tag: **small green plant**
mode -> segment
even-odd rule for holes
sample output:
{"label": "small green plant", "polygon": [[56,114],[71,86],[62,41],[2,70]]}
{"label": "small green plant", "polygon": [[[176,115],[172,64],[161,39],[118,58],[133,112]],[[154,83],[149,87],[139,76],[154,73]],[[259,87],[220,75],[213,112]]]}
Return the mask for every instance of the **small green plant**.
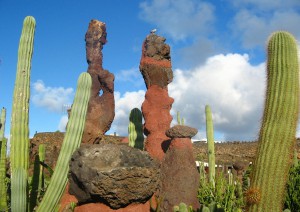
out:
{"label": "small green plant", "polygon": [[192,212],[194,211],[192,207],[193,206],[188,206],[184,203],[182,202],[181,202],[178,207],[177,205],[173,207],[173,212]]}
{"label": "small green plant", "polygon": [[289,175],[288,181],[286,187],[286,193],[285,197],[284,208],[290,209],[292,211],[300,211],[300,165],[299,163],[293,165],[290,170]]}

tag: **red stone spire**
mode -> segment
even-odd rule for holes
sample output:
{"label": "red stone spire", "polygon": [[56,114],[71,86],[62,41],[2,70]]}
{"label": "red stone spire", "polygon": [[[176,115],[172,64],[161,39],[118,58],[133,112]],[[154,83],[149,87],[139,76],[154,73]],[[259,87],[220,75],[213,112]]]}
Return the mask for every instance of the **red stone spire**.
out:
{"label": "red stone spire", "polygon": [[143,44],[142,51],[142,55],[140,63],[140,70],[144,78],[147,89],[145,96],[145,100],[142,105],[142,110],[145,121],[144,128],[144,133],[147,137],[145,145],[145,150],[148,151],[151,156],[161,161],[168,147],[170,140],[164,133],[170,128],[172,117],[170,114],[171,107],[174,100],[168,94],[168,84],[172,82],[173,76],[170,53],[170,46],[164,43],[166,39],[151,32],[146,38]]}

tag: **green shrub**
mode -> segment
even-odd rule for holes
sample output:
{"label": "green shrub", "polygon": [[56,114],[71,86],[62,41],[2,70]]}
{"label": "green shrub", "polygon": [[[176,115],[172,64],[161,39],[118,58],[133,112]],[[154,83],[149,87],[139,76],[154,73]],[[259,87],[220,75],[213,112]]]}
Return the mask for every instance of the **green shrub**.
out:
{"label": "green shrub", "polygon": [[286,195],[285,199],[284,208],[288,208],[289,210],[293,212],[300,211],[300,165],[299,162],[297,166],[295,166],[291,167],[289,174],[289,176],[286,188]]}

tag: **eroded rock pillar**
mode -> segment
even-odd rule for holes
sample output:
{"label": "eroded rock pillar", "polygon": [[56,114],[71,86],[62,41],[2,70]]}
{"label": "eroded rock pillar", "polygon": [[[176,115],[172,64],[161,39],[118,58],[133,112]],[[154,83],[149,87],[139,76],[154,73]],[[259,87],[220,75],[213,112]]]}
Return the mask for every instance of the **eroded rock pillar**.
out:
{"label": "eroded rock pillar", "polygon": [[89,102],[85,126],[82,142],[85,143],[95,143],[98,137],[105,134],[110,128],[115,115],[114,87],[114,75],[107,70],[103,69],[102,64],[103,57],[102,52],[103,45],[107,42],[106,37],[107,36],[105,23],[101,22],[97,20],[92,20],[89,24],[87,32],[85,36],[86,46],[86,55],[88,66],[87,72],[91,75],[92,79],[92,86],[91,97]]}
{"label": "eroded rock pillar", "polygon": [[170,140],[165,134],[166,130],[170,128],[172,117],[170,114],[171,107],[174,99],[168,96],[168,84],[173,81],[173,76],[170,53],[170,47],[165,42],[166,39],[151,32],[146,38],[143,44],[141,61],[140,62],[140,72],[142,73],[147,89],[145,96],[145,100],[142,105],[142,112],[145,120],[144,129],[144,133],[147,137],[145,145],[145,150],[148,151],[151,156],[161,161],[168,147]]}

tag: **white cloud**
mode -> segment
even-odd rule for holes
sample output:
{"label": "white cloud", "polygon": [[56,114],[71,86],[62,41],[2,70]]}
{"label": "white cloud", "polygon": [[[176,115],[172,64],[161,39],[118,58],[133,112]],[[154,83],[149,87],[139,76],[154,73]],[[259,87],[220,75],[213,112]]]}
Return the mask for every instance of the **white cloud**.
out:
{"label": "white cloud", "polygon": [[33,87],[32,102],[39,107],[43,107],[50,111],[55,112],[64,112],[63,109],[64,105],[70,105],[71,102],[74,95],[74,92],[72,88],[54,87],[47,87],[42,80],[39,80],[34,83],[33,82]]}
{"label": "white cloud", "polygon": [[[274,7],[269,7],[267,12],[262,10],[264,9],[259,7],[260,3],[257,1],[253,1],[257,7],[253,8],[249,8],[241,7],[236,14],[231,23],[231,28],[236,38],[242,42],[243,47],[248,48],[254,48],[258,46],[262,46],[265,44],[268,37],[272,32],[280,30],[285,30],[291,32],[295,37],[300,38],[300,30],[298,26],[300,21],[300,15],[298,11],[293,7],[287,7],[288,2],[281,3],[286,6],[280,8],[276,8],[276,4]],[[290,0],[289,2],[294,4],[300,6],[300,1],[295,2]],[[266,3],[268,1],[263,1],[264,2]],[[269,4],[272,5],[272,3]]]}
{"label": "white cloud", "polygon": [[[193,69],[187,70],[182,70],[178,69],[174,70],[174,78],[173,82],[169,84],[169,96],[175,99],[171,112],[173,118],[172,125],[176,124],[176,113],[180,110],[181,117],[185,119],[185,124],[198,129],[199,133],[193,139],[202,139],[206,137],[205,128],[205,105],[209,104],[212,109],[216,140],[231,141],[235,140],[242,141],[248,141],[257,140],[263,111],[263,104],[265,93],[266,76],[265,63],[254,65],[250,64],[248,55],[234,54],[220,54],[208,58],[204,64]],[[116,115],[110,133],[116,132],[120,135],[127,136],[128,119],[130,110],[135,107],[141,108],[145,95],[145,91],[141,90],[134,92],[126,92],[123,96],[119,92],[115,92],[116,109]],[[299,137],[300,133],[300,129],[298,126],[297,136]]]}
{"label": "white cloud", "polygon": [[129,116],[130,110],[136,107],[140,109],[145,97],[145,91],[141,90],[138,91],[131,92],[127,92],[121,96],[120,92],[115,92],[115,108],[116,106],[115,113],[115,118],[112,124],[110,132],[117,132],[117,134],[123,136],[127,136],[128,132]]}
{"label": "white cloud", "polygon": [[204,65],[191,70],[182,71],[178,69],[174,71],[174,80],[169,86],[169,95],[175,99],[171,115],[175,115],[177,110],[181,112],[181,116],[185,118],[186,124],[199,129],[198,138],[205,138],[205,118],[204,109],[206,104],[210,104],[213,114],[214,124],[216,133],[226,140],[252,140],[256,139],[257,134],[262,113],[262,108],[264,93],[265,65],[261,64],[257,66],[252,66],[249,62],[248,55],[232,54],[223,55],[221,54],[209,58]]}
{"label": "white cloud", "polygon": [[183,40],[188,37],[197,34],[205,33],[211,30],[211,24],[215,18],[213,13],[214,11],[214,6],[207,2],[195,0],[155,0],[151,1],[145,1],[140,4],[141,12],[140,17],[146,21],[151,23],[157,26],[158,30],[171,36],[172,39],[177,40]]}
{"label": "white cloud", "polygon": [[68,115],[63,115],[65,116],[62,116],[59,122],[58,126],[58,130],[61,132],[65,132],[66,130],[66,126],[68,122]]}
{"label": "white cloud", "polygon": [[[224,55],[220,54],[212,57],[208,58],[204,65],[195,68],[190,70],[182,70],[178,69],[174,70],[174,80],[169,86],[169,95],[175,99],[171,112],[174,118],[172,125],[176,123],[176,112],[180,111],[181,115],[185,120],[186,125],[193,127],[198,128],[199,132],[195,138],[205,138],[205,118],[204,109],[206,104],[210,105],[212,109],[215,129],[215,135],[217,139],[230,140],[253,140],[257,138],[263,108],[263,104],[265,80],[265,63],[254,66],[249,63],[249,58],[247,54],[242,55],[238,54],[230,54]],[[116,132],[120,135],[127,135],[128,118],[130,110],[135,107],[141,108],[142,103],[144,100],[145,91],[141,90],[136,92],[127,92],[121,96],[120,92],[115,92],[116,110],[116,115],[110,132]]]}
{"label": "white cloud", "polygon": [[140,72],[138,67],[133,67],[133,68],[122,70],[116,73],[115,72],[115,77],[116,81],[124,82],[128,82],[131,83],[130,86],[139,87],[143,85],[144,83],[143,77],[142,76]]}

